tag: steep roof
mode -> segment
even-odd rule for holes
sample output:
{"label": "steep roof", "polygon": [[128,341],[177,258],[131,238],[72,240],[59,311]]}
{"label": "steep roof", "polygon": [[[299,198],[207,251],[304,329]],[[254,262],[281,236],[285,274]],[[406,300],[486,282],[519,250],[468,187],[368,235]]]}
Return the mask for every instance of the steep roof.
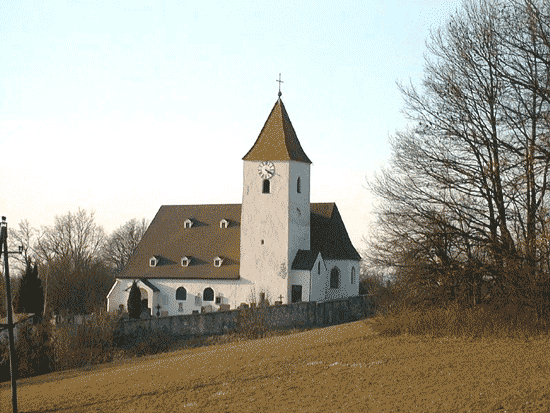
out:
{"label": "steep roof", "polygon": [[243,158],[243,160],[250,161],[286,161],[291,160],[298,161],[310,164],[312,163],[305,153],[301,146],[284,105],[280,97],[275,104],[264,125],[256,141],[253,146]]}
{"label": "steep roof", "polygon": [[350,239],[338,209],[335,203],[311,203],[311,238],[310,247],[312,251],[320,251],[324,260],[351,260],[360,261],[361,257],[354,247]]}
{"label": "steep roof", "polygon": [[291,266],[291,270],[311,270],[320,252],[315,252],[311,250],[298,250],[296,255]]}
{"label": "steep roof", "polygon": [[[163,278],[208,279],[239,279],[241,204],[222,204],[220,205],[191,205],[161,206],[151,224],[119,278]],[[154,256],[161,258],[155,267],[149,267],[149,259]],[[213,260],[217,255],[224,259],[220,267],[213,266]],[[185,255],[192,260],[186,268],[181,265],[181,260]],[[221,219],[229,220],[228,228],[220,228]],[[185,228],[184,223],[189,218],[193,223],[191,228]]]}
{"label": "steep roof", "polygon": [[154,292],[160,292],[160,290],[150,282],[146,279],[140,279],[141,282],[148,287]]}
{"label": "steep roof", "polygon": [[[159,210],[125,268],[118,278],[181,279],[216,279],[235,280],[239,279],[240,261],[240,234],[241,204],[219,204],[217,205],[190,205],[162,206]],[[360,256],[352,245],[335,203],[312,203],[311,208],[311,252],[300,252],[300,267],[312,266],[319,252],[325,260],[360,260]],[[215,267],[212,262],[217,255],[225,259],[220,267]],[[181,259],[185,256],[192,259],[188,267],[181,266]],[[155,267],[149,267],[149,259],[154,256],[160,259]],[[229,221],[229,228],[220,228],[220,222],[223,218]],[[191,228],[184,228],[184,223],[189,218],[193,223]]]}

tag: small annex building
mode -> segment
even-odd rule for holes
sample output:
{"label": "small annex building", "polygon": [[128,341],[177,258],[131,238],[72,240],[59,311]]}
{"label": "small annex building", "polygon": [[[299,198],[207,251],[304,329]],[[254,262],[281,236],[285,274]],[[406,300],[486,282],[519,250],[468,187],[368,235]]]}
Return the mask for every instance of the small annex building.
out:
{"label": "small annex building", "polygon": [[325,301],[359,295],[359,270],[360,256],[352,244],[335,203],[310,203],[310,161],[301,146],[279,94],[278,98],[253,146],[243,158],[244,175],[242,204],[192,205],[169,205],[161,206],[131,258],[107,295],[107,311],[126,309],[130,286],[137,279],[142,295],[142,304],[153,315],[176,315],[235,308],[242,303],[258,302],[261,292],[269,301],[284,304],[303,301]]}

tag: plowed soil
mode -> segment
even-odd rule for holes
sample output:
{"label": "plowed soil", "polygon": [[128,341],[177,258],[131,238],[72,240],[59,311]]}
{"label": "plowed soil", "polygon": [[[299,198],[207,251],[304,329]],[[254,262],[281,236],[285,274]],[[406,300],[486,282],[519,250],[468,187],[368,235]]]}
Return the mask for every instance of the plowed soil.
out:
{"label": "plowed soil", "polygon": [[[209,411],[220,412],[270,412],[289,411],[312,412],[410,412],[550,412],[550,340],[546,338],[528,341],[454,338],[434,338],[413,336],[381,337],[372,330],[373,319],[308,331],[290,335],[185,350],[98,366],[92,370],[63,372],[18,381],[19,412],[187,412]],[[9,382],[0,387],[0,411],[11,412],[11,396]]]}

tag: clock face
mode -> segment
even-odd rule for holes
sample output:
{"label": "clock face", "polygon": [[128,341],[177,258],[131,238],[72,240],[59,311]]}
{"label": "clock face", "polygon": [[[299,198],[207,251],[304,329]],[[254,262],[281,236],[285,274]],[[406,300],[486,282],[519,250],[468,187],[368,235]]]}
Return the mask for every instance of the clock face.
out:
{"label": "clock face", "polygon": [[272,162],[261,162],[258,168],[259,175],[260,175],[262,179],[269,179],[273,176],[275,172],[275,168]]}

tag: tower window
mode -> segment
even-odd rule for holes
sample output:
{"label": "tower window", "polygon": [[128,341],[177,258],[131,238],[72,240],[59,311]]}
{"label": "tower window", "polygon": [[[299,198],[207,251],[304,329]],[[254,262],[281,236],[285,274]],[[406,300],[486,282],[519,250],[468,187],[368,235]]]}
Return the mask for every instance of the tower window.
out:
{"label": "tower window", "polygon": [[297,193],[301,193],[301,179],[299,176],[297,179]]}
{"label": "tower window", "polygon": [[263,186],[262,193],[267,194],[271,193],[270,192],[270,181],[268,179],[264,179],[263,182]]}
{"label": "tower window", "polygon": [[318,265],[318,274],[322,273],[321,272],[321,263],[319,260]]}
{"label": "tower window", "polygon": [[351,284],[355,284],[355,267],[352,267],[351,272]]}

